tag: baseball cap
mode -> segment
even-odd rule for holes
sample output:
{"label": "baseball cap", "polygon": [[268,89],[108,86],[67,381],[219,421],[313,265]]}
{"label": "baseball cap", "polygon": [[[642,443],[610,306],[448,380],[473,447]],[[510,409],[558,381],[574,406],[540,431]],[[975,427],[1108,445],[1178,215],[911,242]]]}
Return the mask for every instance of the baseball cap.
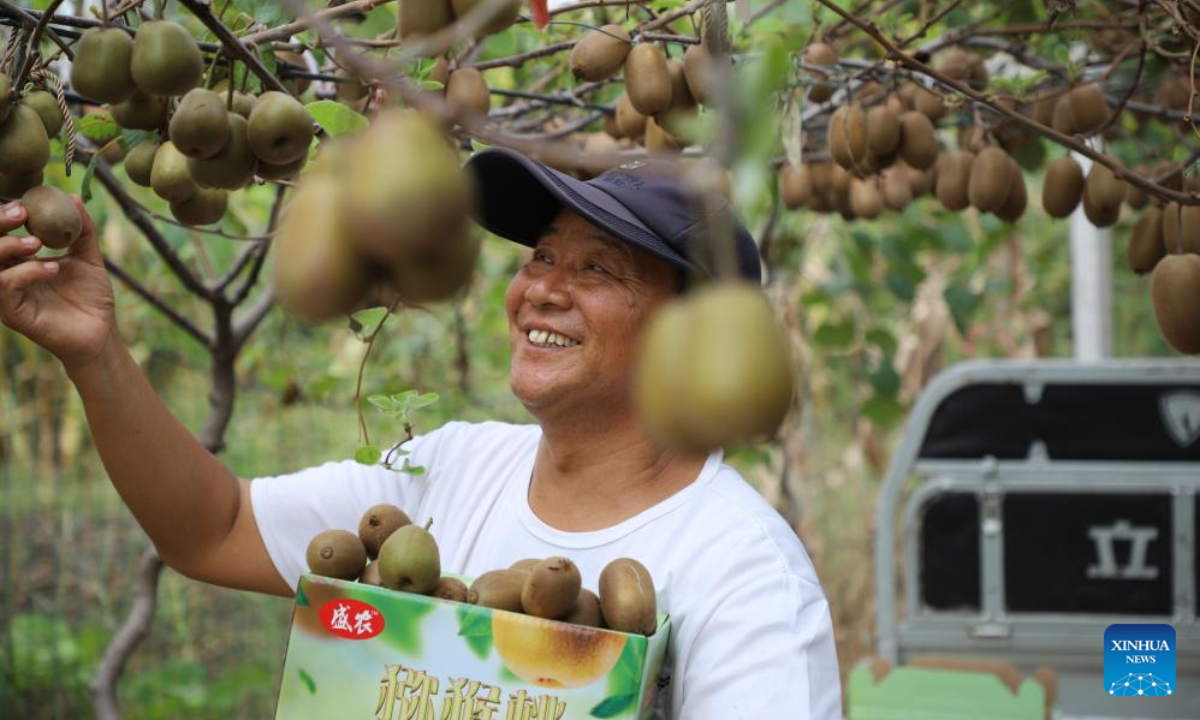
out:
{"label": "baseball cap", "polygon": [[586,182],[544,165],[516,151],[497,147],[477,152],[464,167],[477,186],[476,222],[491,233],[533,248],[541,234],[564,205],[612,236],[666,261],[682,271],[694,270],[713,278],[716,261],[700,251],[702,233],[721,227],[731,228],[734,239],[739,277],[761,284],[761,269],[757,244],[722,195],[720,203],[707,207],[690,191],[669,162],[649,159],[624,163]]}

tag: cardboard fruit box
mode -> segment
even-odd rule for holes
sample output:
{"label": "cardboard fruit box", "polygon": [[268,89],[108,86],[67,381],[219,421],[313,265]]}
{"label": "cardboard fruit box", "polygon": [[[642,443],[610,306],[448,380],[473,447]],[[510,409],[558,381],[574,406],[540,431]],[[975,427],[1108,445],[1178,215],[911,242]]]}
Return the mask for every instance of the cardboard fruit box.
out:
{"label": "cardboard fruit box", "polygon": [[300,581],[286,653],[275,718],[279,720],[575,720],[598,718],[649,718],[670,633],[670,617],[659,613],[657,632],[651,637],[591,628],[308,574]]}

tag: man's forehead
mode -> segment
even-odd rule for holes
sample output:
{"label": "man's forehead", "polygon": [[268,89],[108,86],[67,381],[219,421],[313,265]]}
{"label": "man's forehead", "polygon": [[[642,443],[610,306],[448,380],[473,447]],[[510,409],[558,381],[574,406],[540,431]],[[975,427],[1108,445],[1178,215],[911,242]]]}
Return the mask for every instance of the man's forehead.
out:
{"label": "man's forehead", "polygon": [[585,218],[565,207],[548,225],[542,232],[538,242],[553,238],[560,238],[566,236],[576,239],[581,238],[598,242],[607,248],[616,251],[625,256],[633,256],[633,249],[628,244],[620,240],[596,226]]}

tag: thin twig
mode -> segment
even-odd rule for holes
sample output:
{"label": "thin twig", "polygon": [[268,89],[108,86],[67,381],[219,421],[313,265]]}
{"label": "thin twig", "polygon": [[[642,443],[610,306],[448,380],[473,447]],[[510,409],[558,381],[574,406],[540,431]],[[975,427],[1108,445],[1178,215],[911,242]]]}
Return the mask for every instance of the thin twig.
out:
{"label": "thin twig", "polygon": [[211,338],[186,318],[181,315],[165,301],[110,259],[104,258],[104,264],[107,270],[136,294],[165,316],[173,323],[192,337],[204,347],[208,347],[211,342]]}
{"label": "thin twig", "polygon": [[241,61],[258,77],[266,88],[287,94],[291,94],[278,78],[269,71],[253,53],[249,51],[244,43],[233,35],[232,31],[212,13],[207,0],[178,0],[180,4],[187,8],[215,35],[228,55]]}

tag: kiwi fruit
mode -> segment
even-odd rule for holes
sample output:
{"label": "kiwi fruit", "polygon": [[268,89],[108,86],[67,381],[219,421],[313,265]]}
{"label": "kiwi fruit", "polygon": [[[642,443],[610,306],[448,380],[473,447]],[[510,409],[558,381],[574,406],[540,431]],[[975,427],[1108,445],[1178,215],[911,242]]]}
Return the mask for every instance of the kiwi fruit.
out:
{"label": "kiwi fruit", "polygon": [[63,124],[63,118],[56,99],[52,94],[46,91],[41,90],[28,93],[23,99],[22,103],[33,109],[41,119],[45,128],[48,138],[58,137]]}
{"label": "kiwi fruit", "polygon": [[344,81],[334,83],[336,94],[339,100],[360,112],[364,111],[370,94],[370,87],[358,80],[356,76],[340,68],[334,73],[335,77],[344,78]]}
{"label": "kiwi fruit", "polygon": [[44,179],[43,171],[39,170],[33,173],[12,175],[0,173],[0,198],[7,200],[19,199],[27,191],[42,184]]}
{"label": "kiwi fruit", "polygon": [[626,57],[624,64],[624,75],[627,94],[633,107],[639,112],[648,116],[655,115],[666,110],[671,105],[672,85],[665,55],[660,48],[650,42],[642,42],[633,46]]}
{"label": "kiwi fruit", "polygon": [[962,150],[976,154],[993,145],[995,143],[990,142],[988,134],[985,128],[980,125],[968,125],[960,127],[957,136],[959,146]]}
{"label": "kiwi fruit", "polygon": [[1086,217],[1095,227],[1102,228],[1110,227],[1114,225],[1118,222],[1120,214],[1120,205],[1112,206],[1099,206],[1094,203],[1090,194],[1085,191],[1083,194],[1082,203],[1083,209]]}
{"label": "kiwi fruit", "polygon": [[14,99],[12,91],[11,81],[6,73],[0,73],[0,123],[3,123],[7,118],[12,106]]}
{"label": "kiwi fruit", "polygon": [[885,105],[878,105],[869,110],[866,117],[867,127],[867,143],[870,153],[879,158],[886,158],[894,156],[899,147],[901,136],[901,128],[898,114],[891,108]]}
{"label": "kiwi fruit", "polygon": [[361,518],[358,528],[359,536],[363,543],[368,555],[372,559],[376,558],[383,543],[393,532],[401,527],[411,524],[411,520],[402,509],[392,504],[382,503],[370,507]]}
{"label": "kiwi fruit", "polygon": [[174,218],[182,224],[193,226],[207,225],[219,222],[224,216],[228,206],[228,191],[216,188],[198,187],[196,192],[185,200],[171,203],[170,210]]}
{"label": "kiwi fruit", "polygon": [[151,187],[153,165],[159,144],[156,140],[148,139],[137,144],[127,155],[124,162],[124,167],[131,181],[143,187]]}
{"label": "kiwi fruit", "polygon": [[995,215],[1004,222],[1014,223],[1023,215],[1027,208],[1028,200],[1027,189],[1022,172],[1010,155],[1010,187],[1003,205],[995,211]]}
{"label": "kiwi fruit", "polygon": [[667,62],[668,73],[671,81],[671,100],[668,115],[676,111],[694,109],[697,104],[696,100],[692,95],[687,83],[685,66],[681,58],[669,58]]}
{"label": "kiwi fruit", "polygon": [[[1140,210],[1147,206],[1150,202],[1150,198],[1146,191],[1131,182],[1128,182],[1125,200],[1131,209]],[[1134,172],[1139,176],[1145,178],[1150,176],[1150,169],[1144,165],[1140,165],[1135,168]]]}
{"label": "kiwi fruit", "polygon": [[1046,170],[1042,197],[1044,210],[1052,217],[1062,219],[1071,215],[1079,205],[1084,190],[1085,178],[1079,163],[1069,156],[1063,156],[1050,163]]}
{"label": "kiwi fruit", "polygon": [[648,116],[646,123],[643,141],[648,152],[653,155],[676,154],[683,148],[684,144],[677,138],[664,129],[653,116]]}
{"label": "kiwi fruit", "polygon": [[526,558],[515,562],[509,566],[509,569],[525,571],[526,572],[530,572],[543,561],[542,559],[532,558]]}
{"label": "kiwi fruit", "polygon": [[927,116],[934,123],[943,117],[947,111],[944,101],[941,96],[918,83],[908,82],[901,86],[899,96],[906,110],[914,110]]}
{"label": "kiwi fruit", "polygon": [[26,227],[30,234],[39,238],[46,247],[54,249],[65,249],[78,239],[82,231],[82,219],[75,205],[69,196],[52,186],[41,185],[31,188],[22,195],[21,202],[27,213]]}
{"label": "kiwi fruit", "polygon": [[968,184],[968,196],[971,205],[981,212],[994,212],[1000,209],[1008,198],[1012,183],[1010,175],[1012,170],[1011,159],[1000,147],[989,147],[978,154],[972,164]]}
{"label": "kiwi fruit", "polygon": [[861,108],[855,105],[843,105],[836,110],[829,119],[828,134],[828,144],[831,156],[841,167],[852,170],[858,168],[865,164],[868,155],[866,115]]}
{"label": "kiwi fruit", "polygon": [[158,196],[170,203],[182,202],[193,196],[199,189],[188,170],[186,157],[176,149],[173,143],[168,141],[161,144],[156,151],[151,173],[151,187]]}
{"label": "kiwi fruit", "polygon": [[140,89],[147,94],[168,96],[183,95],[193,88],[203,73],[204,65],[200,50],[195,40],[183,26],[171,21],[157,20],[144,23],[138,29],[134,40],[130,64],[133,80]]}
{"label": "kiwi fruit", "polygon": [[635,139],[640,138],[644,134],[647,120],[646,116],[635,109],[630,100],[627,93],[623,92],[618,98],[615,111],[616,123],[623,136]]}
{"label": "kiwi fruit", "polygon": [[713,104],[717,98],[711,96],[714,80],[714,60],[706,44],[700,43],[690,45],[685,52],[683,59],[687,84],[692,95],[699,104],[708,106]]}
{"label": "kiwi fruit", "polygon": [[469,282],[473,275],[482,245],[479,237],[464,226],[456,235],[444,239],[442,247],[434,252],[425,252],[398,264],[393,270],[390,281],[399,296],[409,303],[417,304],[450,300],[458,294]]}
{"label": "kiwi fruit", "polygon": [[457,602],[466,603],[468,598],[468,587],[460,580],[456,578],[443,576],[438,582],[430,594],[433,597]]}
{"label": "kiwi fruit", "polygon": [[488,4],[492,8],[486,21],[475,37],[480,37],[501,32],[514,24],[519,17],[520,5],[520,0],[510,0],[499,6],[489,4],[487,0],[450,0],[454,17],[460,20],[479,5]]}
{"label": "kiwi fruit", "polygon": [[467,600],[470,604],[518,613],[523,612],[522,596],[526,581],[531,573],[520,570],[506,569],[486,572],[476,578],[469,588]]}
{"label": "kiwi fruit", "polygon": [[622,67],[632,47],[629,33],[619,25],[609,24],[587,33],[574,47],[569,57],[569,64],[572,74],[576,80],[588,82],[599,82],[609,79]]}
{"label": "kiwi fruit", "polygon": [[769,303],[756,285],[724,281],[705,287],[669,303],[651,319],[638,359],[636,394],[645,424],[664,446],[696,450],[711,450],[734,442],[773,434],[791,405],[793,389],[791,364],[786,344]]}
{"label": "kiwi fruit", "polygon": [[882,172],[880,184],[884,205],[894,211],[901,212],[912,202],[913,196],[912,188],[905,173],[901,170],[893,167]]}
{"label": "kiwi fruit", "polygon": [[188,171],[199,186],[235,190],[245,187],[253,180],[256,162],[256,158],[249,145],[248,138],[248,121],[240,115],[225,110],[230,131],[228,140],[223,148],[213,156],[207,159],[188,158]]}
{"label": "kiwi fruit", "polygon": [[1126,254],[1128,267],[1136,274],[1141,275],[1152,271],[1157,264],[1166,254],[1163,238],[1163,212],[1159,207],[1151,206],[1144,209],[1139,215],[1131,232]]}
{"label": "kiwi fruit", "polygon": [[1184,206],[1173,202],[1165,206],[1163,213],[1163,239],[1166,252],[1170,254],[1177,253],[1185,253],[1200,254],[1200,206]]}
{"label": "kiwi fruit", "polygon": [[[840,60],[837,50],[830,44],[822,42],[817,42],[809,45],[805,50],[801,59],[804,64],[816,66],[836,66]],[[834,87],[826,83],[828,75],[816,70],[807,71],[814,79],[808,94],[808,100],[819,103],[827,101],[834,94]]]}
{"label": "kiwi fruit", "polygon": [[231,99],[226,101],[229,111],[246,119],[248,119],[251,112],[256,101],[256,97],[250,93],[239,91],[235,91]]}
{"label": "kiwi fruit", "polygon": [[169,127],[169,137],[179,152],[187,157],[199,159],[211,158],[225,147],[231,137],[230,114],[223,99],[214,91],[196,87],[184,96],[171,119]]}
{"label": "kiwi fruit", "polygon": [[486,115],[490,109],[490,91],[482,73],[473,67],[462,67],[451,72],[445,87],[445,100],[455,119],[477,115]]}
{"label": "kiwi fruit", "polygon": [[12,107],[7,118],[0,125],[0,168],[7,175],[26,175],[42,171],[49,159],[49,141],[43,121],[35,110],[23,103],[18,103]]}
{"label": "kiwi fruit", "polygon": [[972,65],[971,54],[959,47],[953,46],[948,48],[939,55],[934,67],[938,71],[944,75],[958,81],[967,81],[971,79],[972,73]]}
{"label": "kiwi fruit", "polygon": [[1192,96],[1191,84],[1187,78],[1179,75],[1173,75],[1164,79],[1160,84],[1155,94],[1154,99],[1155,104],[1174,110],[1182,110],[1188,106]]}
{"label": "kiwi fruit", "polygon": [[927,170],[913,168],[906,163],[900,162],[895,165],[906,175],[912,189],[913,197],[918,198],[935,192],[937,173],[937,165]]}
{"label": "kiwi fruit", "polygon": [[309,569],[317,575],[345,580],[357,580],[365,569],[367,560],[366,553],[359,538],[351,532],[339,529],[330,529],[320,533],[311,540],[307,548],[306,557]]}
{"label": "kiwi fruit", "polygon": [[[364,253],[393,267],[400,261],[436,253],[446,238],[458,238],[465,226],[471,199],[467,176],[460,172],[457,154],[437,127],[422,115],[401,109],[392,109],[380,113],[370,127],[360,135],[349,151],[345,198],[347,216],[354,239]],[[394,158],[407,158],[402,164]]]}
{"label": "kiwi fruit", "polygon": [[970,205],[968,190],[972,164],[975,158],[973,153],[965,151],[947,151],[940,154],[937,167],[935,194],[942,206],[948,211],[957,212],[964,210]]}
{"label": "kiwi fruit", "polygon": [[295,176],[304,168],[308,161],[307,153],[291,163],[280,165],[276,165],[259,160],[255,160],[254,174],[264,180],[273,181],[286,180]]}
{"label": "kiwi fruit", "polygon": [[883,211],[883,199],[875,178],[871,177],[866,179],[852,178],[850,188],[850,201],[851,207],[856,217],[867,220],[877,219]]}
{"label": "kiwi fruit", "polygon": [[648,570],[639,561],[629,558],[620,558],[607,564],[601,574],[599,582],[599,598],[604,622],[609,628],[623,632],[653,635],[657,627],[657,601],[653,580]]}
{"label": "kiwi fruit", "polygon": [[1121,205],[1125,201],[1127,187],[1125,182],[1118,179],[1112,170],[1106,166],[1099,163],[1093,163],[1087,175],[1084,186],[1084,191],[1090,198],[1092,204],[1099,208],[1110,208]]}
{"label": "kiwi fruit", "polygon": [[291,96],[277,91],[268,91],[257,98],[248,120],[247,134],[251,149],[260,160],[277,165],[285,165],[295,161],[307,153],[315,133],[312,117],[304,106]]}
{"label": "kiwi fruit", "polygon": [[119,103],[128,99],[135,89],[135,79],[131,72],[131,64],[135,49],[135,42],[125,30],[117,28],[90,28],[84,32],[75,46],[75,55],[71,68],[71,85],[79,94],[102,103]]}
{"label": "kiwi fruit", "polygon": [[1200,353],[1200,256],[1192,254],[1179,255],[1169,255],[1163,258],[1153,270],[1151,281],[1151,295],[1157,324],[1164,339],[1179,352],[1191,355]]}
{"label": "kiwi fruit", "polygon": [[341,187],[344,181],[333,173],[319,173],[315,171],[307,176],[283,212],[270,255],[275,292],[280,304],[290,315],[315,323],[346,315],[357,306],[367,291],[370,277],[367,265],[358,255],[345,224]]}
{"label": "kiwi fruit", "polygon": [[786,207],[793,210],[802,207],[808,203],[814,191],[812,177],[806,166],[802,165],[798,170],[793,169],[790,163],[785,162],[782,166],[780,172],[780,182],[781,196]]}
{"label": "kiwi fruit", "polygon": [[1110,109],[1100,88],[1094,83],[1088,83],[1075,87],[1064,96],[1068,99],[1075,132],[1085,135],[1090,135],[1098,130],[1108,121],[1110,114]]}
{"label": "kiwi fruit", "polygon": [[384,541],[379,552],[380,573],[386,588],[427,595],[437,586],[441,578],[440,554],[434,538],[426,529],[414,524],[410,524],[397,529]]}
{"label": "kiwi fruit", "polygon": [[605,628],[599,597],[593,592],[585,588],[581,588],[573,608],[561,621],[568,623],[601,629]]}
{"label": "kiwi fruit", "polygon": [[558,556],[545,559],[531,570],[522,589],[521,600],[522,609],[526,614],[549,619],[561,619],[573,610],[578,599],[581,587],[581,577],[579,569],[569,558]]}
{"label": "kiwi fruit", "polygon": [[924,170],[935,166],[939,152],[939,148],[935,129],[927,115],[917,111],[909,111],[902,114],[899,119],[901,127],[900,155],[909,166]]}
{"label": "kiwi fruit", "polygon": [[367,565],[359,579],[360,583],[379,587],[383,587],[383,583],[379,568],[379,563],[372,562]]}
{"label": "kiwi fruit", "polygon": [[406,0],[400,4],[398,16],[399,31],[401,39],[408,39],[409,37],[432,34],[448,26],[454,22],[454,10],[449,0]]}
{"label": "kiwi fruit", "polygon": [[166,98],[150,95],[138,89],[125,101],[111,106],[112,119],[124,129],[156,130],[166,125],[168,114],[168,103]]}
{"label": "kiwi fruit", "polygon": [[1057,131],[1069,135],[1073,135],[1079,132],[1074,115],[1069,93],[1065,93],[1057,98],[1054,102],[1052,118],[1050,126]]}
{"label": "kiwi fruit", "polygon": [[610,169],[619,162],[618,155],[620,148],[618,141],[606,133],[601,132],[588,133],[584,141],[583,150],[585,156],[581,161],[581,169],[587,176],[594,177]]}

